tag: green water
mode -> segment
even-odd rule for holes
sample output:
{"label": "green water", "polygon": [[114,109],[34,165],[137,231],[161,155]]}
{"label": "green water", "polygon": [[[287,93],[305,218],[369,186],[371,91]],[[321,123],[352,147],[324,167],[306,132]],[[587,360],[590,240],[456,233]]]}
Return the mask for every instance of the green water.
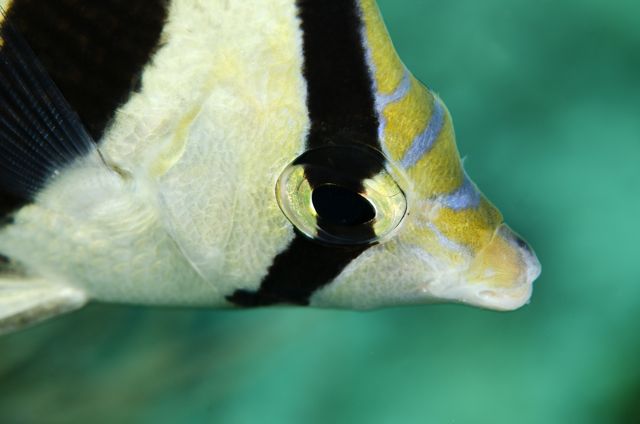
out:
{"label": "green water", "polygon": [[162,310],[96,305],[41,326],[0,339],[0,422],[117,422],[312,423],[343,422],[390,423],[640,423],[640,151],[640,3],[634,0],[594,1],[453,0],[445,2],[418,0],[379,0],[397,49],[411,70],[444,98],[454,117],[461,152],[470,175],[503,212],[509,224],[532,243],[544,268],[530,305],[515,313],[498,313],[451,305],[404,308],[366,313],[281,309],[231,313],[199,310]]}

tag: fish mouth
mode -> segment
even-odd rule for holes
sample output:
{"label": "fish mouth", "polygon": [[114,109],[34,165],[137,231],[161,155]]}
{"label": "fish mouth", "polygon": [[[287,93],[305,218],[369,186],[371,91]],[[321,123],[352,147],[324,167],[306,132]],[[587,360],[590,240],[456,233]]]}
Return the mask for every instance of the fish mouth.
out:
{"label": "fish mouth", "polygon": [[528,303],[532,293],[532,285],[541,273],[541,267],[540,263],[531,247],[505,224],[501,224],[496,230],[493,237],[486,247],[477,254],[468,269],[461,273],[454,284],[443,284],[438,287],[432,287],[431,294],[448,301],[467,304],[488,309],[503,311],[515,310]]}

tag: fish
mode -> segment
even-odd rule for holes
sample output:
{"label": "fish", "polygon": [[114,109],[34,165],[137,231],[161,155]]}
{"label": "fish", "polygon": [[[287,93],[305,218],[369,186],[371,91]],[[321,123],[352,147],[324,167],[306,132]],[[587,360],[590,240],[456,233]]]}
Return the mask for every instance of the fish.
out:
{"label": "fish", "polygon": [[145,0],[86,2],[67,1],[0,0],[0,333],[8,333],[82,307],[91,301],[146,305],[245,309],[276,305],[362,310],[392,306],[451,302],[498,310],[515,310],[528,302],[541,267],[532,247],[506,225],[501,214],[466,174],[457,148],[451,115],[441,98],[411,73],[397,55],[375,0]]}

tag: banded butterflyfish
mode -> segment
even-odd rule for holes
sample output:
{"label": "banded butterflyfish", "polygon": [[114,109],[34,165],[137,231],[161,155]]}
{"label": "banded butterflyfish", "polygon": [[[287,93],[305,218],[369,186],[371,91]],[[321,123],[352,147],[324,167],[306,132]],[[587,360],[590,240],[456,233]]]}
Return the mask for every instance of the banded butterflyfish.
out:
{"label": "banded butterflyfish", "polygon": [[213,307],[246,307],[283,304],[356,309],[446,301],[502,310],[516,309],[527,302],[541,267],[530,247],[504,224],[502,216],[465,174],[457,151],[451,117],[442,100],[407,71],[394,50],[374,0],[264,0],[260,1],[194,0],[67,1],[2,0],[0,50],[0,332],[7,332],[80,307],[89,301]]}

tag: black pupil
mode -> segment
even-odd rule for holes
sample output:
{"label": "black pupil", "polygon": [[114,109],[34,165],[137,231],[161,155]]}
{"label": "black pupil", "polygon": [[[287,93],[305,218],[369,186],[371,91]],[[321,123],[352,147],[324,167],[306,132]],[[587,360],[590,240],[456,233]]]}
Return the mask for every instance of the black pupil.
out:
{"label": "black pupil", "polygon": [[371,203],[358,193],[349,189],[336,185],[323,185],[314,189],[312,193],[312,200],[314,208],[321,219],[333,225],[352,226],[360,225],[372,220],[375,216],[375,210]]}

